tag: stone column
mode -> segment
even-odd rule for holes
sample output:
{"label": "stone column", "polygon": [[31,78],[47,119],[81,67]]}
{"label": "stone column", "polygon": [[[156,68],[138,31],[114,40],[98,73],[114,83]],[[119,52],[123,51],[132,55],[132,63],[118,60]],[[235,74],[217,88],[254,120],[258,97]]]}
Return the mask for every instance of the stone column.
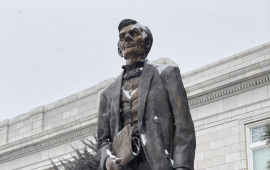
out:
{"label": "stone column", "polygon": [[43,126],[44,118],[43,113],[44,115],[44,106],[40,106],[36,108],[31,110],[31,116],[30,121],[31,125],[30,129],[31,127],[31,135],[33,135],[39,133],[43,131]]}
{"label": "stone column", "polygon": [[7,119],[8,120],[1,121],[0,124],[0,146],[4,145],[8,143],[8,134],[9,120]]}

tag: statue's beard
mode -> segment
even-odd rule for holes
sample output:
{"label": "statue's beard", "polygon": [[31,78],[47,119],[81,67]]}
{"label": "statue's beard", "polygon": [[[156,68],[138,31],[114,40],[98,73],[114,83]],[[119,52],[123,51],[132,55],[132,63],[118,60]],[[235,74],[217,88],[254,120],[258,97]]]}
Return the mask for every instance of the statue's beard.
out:
{"label": "statue's beard", "polygon": [[135,55],[137,56],[133,55],[131,56],[129,55],[123,57],[125,58],[123,59],[133,61],[138,61],[144,59],[143,55]]}
{"label": "statue's beard", "polygon": [[145,54],[145,50],[140,50],[142,49],[136,50],[129,49],[124,52],[124,53],[122,52],[124,59],[126,60],[130,59],[128,60],[136,60],[140,59],[138,60],[144,59],[146,55]]}

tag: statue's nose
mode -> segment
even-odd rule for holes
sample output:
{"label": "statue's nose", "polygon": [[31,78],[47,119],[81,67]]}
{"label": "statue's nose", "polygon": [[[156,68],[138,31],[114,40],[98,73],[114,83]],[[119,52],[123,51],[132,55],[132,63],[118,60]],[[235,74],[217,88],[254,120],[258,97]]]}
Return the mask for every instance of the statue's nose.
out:
{"label": "statue's nose", "polygon": [[125,36],[126,41],[127,40],[131,39],[131,37],[129,33],[128,32]]}

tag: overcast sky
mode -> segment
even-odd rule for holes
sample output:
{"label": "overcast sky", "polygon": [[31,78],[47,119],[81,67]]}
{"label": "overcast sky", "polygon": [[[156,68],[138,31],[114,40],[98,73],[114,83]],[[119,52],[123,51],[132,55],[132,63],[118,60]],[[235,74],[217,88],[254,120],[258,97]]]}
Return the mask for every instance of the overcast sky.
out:
{"label": "overcast sky", "polygon": [[140,23],[149,27],[153,35],[154,40],[152,49],[148,57],[149,61],[164,57],[168,57],[179,64],[182,74],[248,49],[270,41],[270,0],[215,0],[182,1],[178,0],[172,1],[159,0],[137,1],[119,0],[115,1],[85,0],[0,0],[0,120],[9,119],[41,105],[45,105],[95,85],[99,82],[111,77],[118,76],[125,61],[118,56],[117,49],[118,33],[117,26],[122,19],[129,18],[135,19]]}

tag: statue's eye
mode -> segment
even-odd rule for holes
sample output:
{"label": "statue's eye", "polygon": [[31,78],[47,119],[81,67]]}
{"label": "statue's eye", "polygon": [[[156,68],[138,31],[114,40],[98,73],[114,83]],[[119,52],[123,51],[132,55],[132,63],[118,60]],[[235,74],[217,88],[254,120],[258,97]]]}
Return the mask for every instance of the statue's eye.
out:
{"label": "statue's eye", "polygon": [[137,36],[137,33],[135,32],[130,33],[132,34],[132,38],[133,37]]}
{"label": "statue's eye", "polygon": [[120,39],[120,41],[123,41],[124,40],[124,36],[121,36]]}

